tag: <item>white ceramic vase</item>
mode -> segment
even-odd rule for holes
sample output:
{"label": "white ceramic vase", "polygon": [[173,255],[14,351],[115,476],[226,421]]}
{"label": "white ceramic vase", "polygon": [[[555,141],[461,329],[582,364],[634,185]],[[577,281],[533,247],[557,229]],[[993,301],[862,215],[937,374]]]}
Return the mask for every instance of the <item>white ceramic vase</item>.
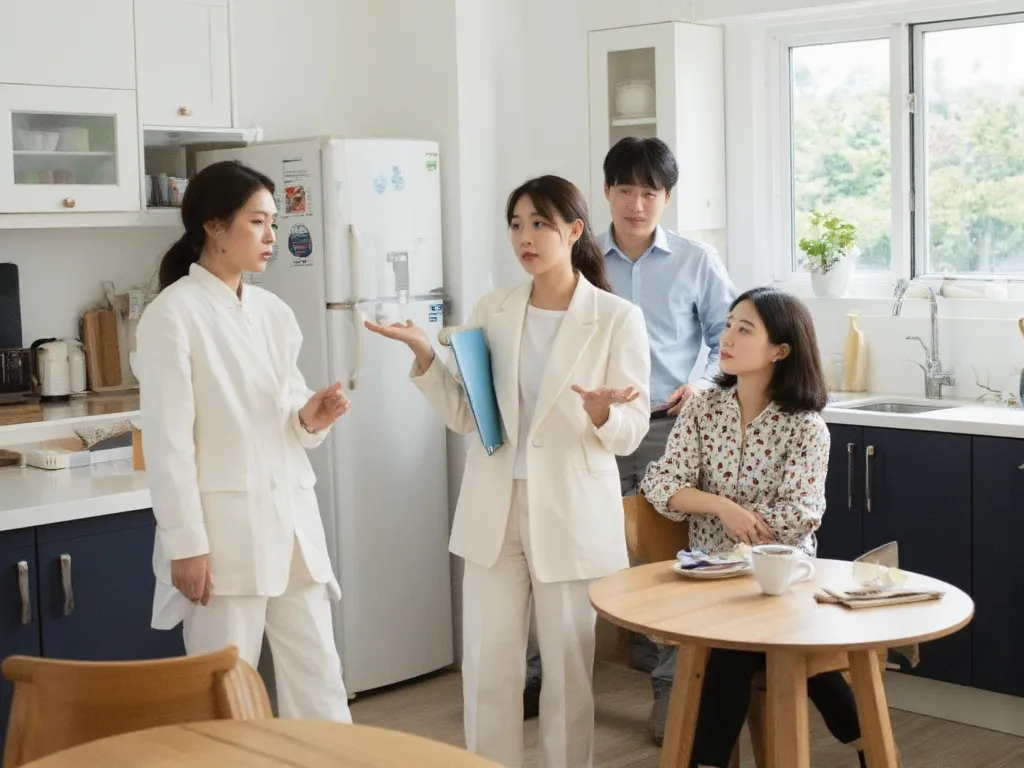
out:
{"label": "white ceramic vase", "polygon": [[814,293],[818,298],[843,298],[846,294],[856,266],[856,261],[861,251],[856,246],[849,255],[841,260],[828,272],[824,272],[816,268],[811,271],[811,280]]}

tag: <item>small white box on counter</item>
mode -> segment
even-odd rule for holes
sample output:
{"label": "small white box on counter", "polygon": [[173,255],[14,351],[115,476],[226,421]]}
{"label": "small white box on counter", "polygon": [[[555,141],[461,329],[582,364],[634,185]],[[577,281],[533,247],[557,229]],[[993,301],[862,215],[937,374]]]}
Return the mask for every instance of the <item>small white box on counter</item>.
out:
{"label": "small white box on counter", "polygon": [[120,460],[131,460],[133,447],[129,446],[93,451],[84,450],[80,451],[72,451],[56,449],[48,449],[29,451],[24,454],[25,465],[48,470],[54,470],[80,467]]}

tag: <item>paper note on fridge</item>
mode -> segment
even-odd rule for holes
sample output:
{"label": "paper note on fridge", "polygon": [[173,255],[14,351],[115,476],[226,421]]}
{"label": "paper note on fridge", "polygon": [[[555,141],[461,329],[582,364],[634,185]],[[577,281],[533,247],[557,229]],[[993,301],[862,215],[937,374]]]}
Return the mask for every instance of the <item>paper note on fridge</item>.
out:
{"label": "paper note on fridge", "polygon": [[439,341],[452,349],[480,438],[488,455],[492,455],[503,443],[501,418],[494,387],[489,351],[483,329],[479,327],[457,327],[443,330],[439,335]]}

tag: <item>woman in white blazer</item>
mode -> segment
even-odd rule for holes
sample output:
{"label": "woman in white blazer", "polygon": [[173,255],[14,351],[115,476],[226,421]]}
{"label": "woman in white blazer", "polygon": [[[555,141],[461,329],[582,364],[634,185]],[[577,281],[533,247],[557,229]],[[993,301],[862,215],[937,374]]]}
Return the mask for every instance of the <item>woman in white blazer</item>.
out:
{"label": "woman in white blazer", "polygon": [[321,443],[333,422],[349,408],[339,383],[313,394],[296,366],[302,338],[292,310],[273,294],[242,282],[242,271],[262,272],[272,255],[276,212],[273,181],[238,162],[228,161],[207,167],[190,182],[181,207],[185,233],[164,256],[160,269],[161,292],[144,312],[138,325],[136,367],[140,384],[143,443],[157,529],[153,562],[157,580],[152,626],[169,630],[181,622],[187,654],[201,654],[235,644],[244,660],[257,665],[265,632],[273,654],[279,711],[282,716],[351,721],[332,625],[330,600],[341,596],[328,556],[314,488],[315,477],[305,451]]}
{"label": "woman in white blazer", "polygon": [[[616,457],[635,451],[649,427],[649,347],[641,311],[610,292],[583,196],[571,183],[554,175],[530,180],[511,193],[506,212],[513,249],[531,281],[481,298],[468,322],[485,328],[506,444],[489,457],[478,438],[471,440],[450,541],[450,551],[464,559],[463,684],[467,748],[509,767],[522,765],[522,698],[531,593],[534,599],[537,635],[545,676],[540,703],[540,765],[544,768],[586,768],[592,764],[594,717],[592,682],[596,616],[589,602],[589,582],[628,566]],[[475,433],[475,422],[458,374],[436,358],[425,332],[409,322],[390,326],[367,325],[373,332],[405,342],[416,355],[411,378],[451,429],[462,434]]]}

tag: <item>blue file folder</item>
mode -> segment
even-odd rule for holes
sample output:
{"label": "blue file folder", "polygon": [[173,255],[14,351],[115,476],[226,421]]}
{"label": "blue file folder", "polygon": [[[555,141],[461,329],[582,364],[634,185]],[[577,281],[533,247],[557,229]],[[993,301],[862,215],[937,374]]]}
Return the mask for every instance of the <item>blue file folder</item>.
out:
{"label": "blue file folder", "polygon": [[453,330],[447,334],[446,342],[452,349],[482,443],[488,455],[492,455],[503,443],[501,418],[494,387],[489,351],[483,329],[478,327]]}

